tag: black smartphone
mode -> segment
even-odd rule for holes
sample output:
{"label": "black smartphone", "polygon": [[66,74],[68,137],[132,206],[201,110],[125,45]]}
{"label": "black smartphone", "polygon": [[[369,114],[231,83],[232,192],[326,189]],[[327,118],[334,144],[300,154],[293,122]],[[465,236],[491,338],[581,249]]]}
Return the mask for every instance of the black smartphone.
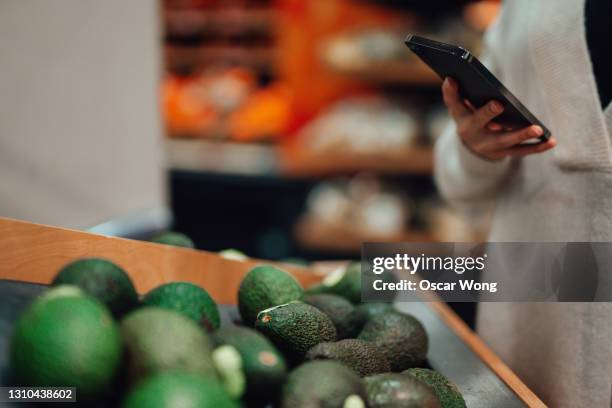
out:
{"label": "black smartphone", "polygon": [[457,81],[461,97],[467,100],[477,109],[493,99],[499,102],[504,106],[504,112],[493,120],[508,130],[520,129],[532,125],[539,125],[544,132],[535,142],[546,142],[550,137],[550,131],[472,54],[467,50],[461,47],[432,40],[410,34],[405,41],[407,46],[442,78],[450,77]]}

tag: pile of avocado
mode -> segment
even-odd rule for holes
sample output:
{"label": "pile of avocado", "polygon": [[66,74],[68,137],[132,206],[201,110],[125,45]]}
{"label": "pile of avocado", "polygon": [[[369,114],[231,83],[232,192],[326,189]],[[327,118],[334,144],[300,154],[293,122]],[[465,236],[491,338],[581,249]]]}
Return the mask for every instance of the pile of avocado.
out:
{"label": "pile of avocado", "polygon": [[53,287],[36,299],[20,317],[13,332],[10,358],[16,385],[39,386],[76,386],[79,402],[108,401],[107,406],[166,408],[177,407],[196,408],[271,407],[292,408],[465,407],[465,403],[456,386],[439,373],[422,367],[426,359],[428,344],[427,334],[419,321],[411,315],[400,313],[389,304],[360,302],[361,270],[359,264],[354,264],[330,276],[319,285],[305,290],[290,274],[273,266],[261,265],[250,270],[242,280],[238,293],[238,307],[242,322],[238,325],[222,325],[217,305],[205,289],[187,282],[173,282],[162,285],[139,297],[127,273],[119,266],[105,259],[80,259],[64,267],[53,280]]}

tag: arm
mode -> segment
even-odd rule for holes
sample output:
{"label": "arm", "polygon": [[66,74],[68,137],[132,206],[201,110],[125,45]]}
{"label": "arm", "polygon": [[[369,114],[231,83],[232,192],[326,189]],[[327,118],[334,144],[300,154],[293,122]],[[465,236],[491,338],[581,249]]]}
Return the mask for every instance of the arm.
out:
{"label": "arm", "polygon": [[[445,79],[442,89],[445,103],[452,117],[452,121],[438,140],[435,147],[435,178],[441,194],[449,201],[459,204],[474,204],[492,201],[508,176],[512,167],[512,159],[546,151],[553,147],[556,142],[551,138],[548,142],[535,145],[518,145],[523,141],[540,136],[543,131],[539,126],[531,126],[515,131],[506,131],[498,124],[494,122],[494,118],[503,112],[503,106],[495,101],[491,101],[479,109],[475,109],[460,98],[457,84],[451,79]],[[495,62],[495,38],[498,34],[498,23],[487,34],[485,38],[486,49],[483,63],[496,74],[500,73],[500,67]]]}

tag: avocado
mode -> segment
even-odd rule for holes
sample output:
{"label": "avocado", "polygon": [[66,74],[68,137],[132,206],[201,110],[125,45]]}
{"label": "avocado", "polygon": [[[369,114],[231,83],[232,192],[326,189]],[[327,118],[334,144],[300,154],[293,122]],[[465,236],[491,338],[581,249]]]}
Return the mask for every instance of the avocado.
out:
{"label": "avocado", "polygon": [[265,265],[261,265],[255,267],[248,272],[243,279],[240,285],[238,293],[238,304],[240,314],[245,325],[252,326],[257,318],[258,313],[263,310],[275,306],[297,300],[300,300],[303,294],[303,289],[299,283],[291,275],[284,271],[273,266]]}
{"label": "avocado", "polygon": [[367,322],[358,337],[359,339],[373,342],[383,353],[387,358],[391,365],[392,371],[400,371],[420,365],[425,361],[428,348],[428,337],[423,325],[412,315],[393,312],[381,315]]}
{"label": "avocado", "polygon": [[[107,307],[94,298],[79,293],[79,288],[64,285],[50,291],[32,303],[18,319],[12,336],[10,348],[10,365],[19,382],[25,386],[57,387],[64,386],[77,387],[80,399],[95,398],[111,387],[121,360],[121,339],[119,329]],[[70,292],[69,288],[76,289]]]}
{"label": "avocado", "polygon": [[337,332],[337,338],[342,339],[355,337],[359,332],[365,322],[362,314],[357,310],[353,304],[344,298],[337,295],[329,294],[317,294],[315,295],[308,295],[304,297],[304,302],[317,308],[327,315],[333,322]]}
{"label": "avocado", "polygon": [[370,408],[441,408],[440,402],[431,387],[413,377],[404,374],[396,373],[384,373],[364,378]]}
{"label": "avocado", "polygon": [[158,374],[148,377],[136,386],[127,396],[122,404],[122,408],[173,408],[177,407],[192,408],[239,408],[239,404],[230,397],[227,393],[218,383],[199,376],[178,371]]}
{"label": "avocado", "polygon": [[313,361],[302,364],[291,372],[282,390],[281,408],[365,408],[367,403],[367,396],[363,382],[356,373],[340,363],[331,361]]}
{"label": "avocado", "polygon": [[357,310],[362,316],[365,322],[386,313],[397,312],[393,305],[389,303],[377,302],[365,302],[367,303],[362,303],[356,306]]}
{"label": "avocado", "polygon": [[52,285],[75,285],[81,288],[85,292],[107,305],[113,314],[118,318],[138,305],[138,296],[131,280],[124,270],[109,260],[98,258],[86,258],[74,261],[63,267],[52,281]]}
{"label": "avocado", "polygon": [[234,260],[239,261],[244,261],[248,259],[248,256],[242,252],[236,249],[230,248],[218,252],[218,255],[226,259]]}
{"label": "avocado", "polygon": [[404,373],[411,375],[432,387],[441,404],[442,408],[466,408],[466,403],[457,386],[440,373],[434,370],[423,368],[412,368],[405,371]]}
{"label": "avocado", "polygon": [[362,377],[366,376],[391,371],[390,365],[386,358],[378,348],[371,343],[357,339],[346,339],[335,342],[329,342],[321,343],[315,346],[308,351],[305,357],[306,360],[334,360],[342,363],[352,369]]}
{"label": "avocado", "polygon": [[265,402],[272,401],[276,396],[286,378],[288,372],[286,363],[283,357],[269,340],[257,331],[244,327],[234,326],[230,327],[222,327],[213,334],[213,340],[216,346],[232,346],[238,351],[242,360],[242,367],[246,380],[246,387],[245,400],[250,401],[256,401]]}
{"label": "avocado", "polygon": [[306,292],[308,294],[319,294],[323,293],[334,294],[341,296],[353,303],[359,303],[361,300],[361,262],[354,262],[343,268],[338,269],[327,276],[323,279],[322,283],[309,288]]}
{"label": "avocado", "polygon": [[171,282],[157,287],[146,294],[143,299],[144,305],[155,306],[176,311],[190,318],[210,332],[219,328],[220,324],[220,317],[217,305],[206,290],[194,284],[187,282]]}
{"label": "avocado", "polygon": [[292,363],[301,360],[309,349],[320,343],[334,341],[336,340],[336,329],[328,316],[313,306],[300,302],[294,302],[277,306],[261,311],[257,318],[255,328],[269,338]]}
{"label": "avocado", "polygon": [[167,245],[186,248],[195,248],[194,242],[186,235],[182,233],[171,231],[166,231],[152,238],[151,242]]}
{"label": "avocado", "polygon": [[129,378],[133,383],[140,379],[153,374],[169,371],[182,371],[195,374],[217,380],[217,373],[212,358],[212,341],[204,331],[192,320],[177,312],[157,307],[147,306],[134,311],[124,317],[120,324],[124,347],[124,358]]}

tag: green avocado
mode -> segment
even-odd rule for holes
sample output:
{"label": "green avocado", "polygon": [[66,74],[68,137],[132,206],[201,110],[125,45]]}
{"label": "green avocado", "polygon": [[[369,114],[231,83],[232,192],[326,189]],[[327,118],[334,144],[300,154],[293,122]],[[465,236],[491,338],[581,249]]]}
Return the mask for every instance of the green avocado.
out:
{"label": "green avocado", "polygon": [[173,408],[177,407],[190,408],[239,408],[239,404],[231,398],[223,388],[215,381],[192,374],[180,372],[162,373],[148,377],[137,385],[127,396],[122,405],[123,408]]}
{"label": "green avocado", "polygon": [[249,401],[268,402],[274,400],[286,378],[288,371],[287,366],[283,357],[269,340],[257,331],[244,327],[233,326],[220,328],[213,335],[213,340],[216,346],[230,346],[235,348],[240,355],[242,362],[242,368],[246,381],[246,388],[245,399]]}
{"label": "green avocado", "polygon": [[282,270],[270,265],[261,265],[255,267],[248,272],[243,279],[240,285],[238,293],[238,301],[239,311],[243,321],[247,325],[253,325],[259,312],[265,309],[282,304],[301,299],[303,295],[303,289],[293,276]]}
{"label": "green avocado", "polygon": [[85,293],[96,298],[103,303],[107,305],[113,314],[118,317],[129,311],[138,305],[138,296],[131,280],[124,270],[109,260],[98,258],[87,258],[74,261],[63,267],[56,276],[52,282],[54,286],[66,284],[79,286]]}
{"label": "green avocado", "polygon": [[365,322],[362,314],[356,308],[353,304],[346,299],[337,295],[329,294],[306,295],[303,301],[317,308],[327,315],[333,322],[337,332],[337,338],[342,339],[355,337],[359,333]]}
{"label": "green avocado", "polygon": [[119,329],[107,307],[94,298],[81,293],[77,287],[65,285],[50,290],[31,304],[20,316],[15,326],[10,345],[10,367],[21,384],[29,386],[52,387],[77,387],[80,399],[94,399],[111,387],[121,361],[121,338]]}
{"label": "green avocado", "polygon": [[396,310],[391,303],[373,302],[365,302],[367,303],[362,303],[356,306],[358,312],[362,315],[365,322],[384,314],[389,313],[396,312]]}
{"label": "green avocado", "polygon": [[361,262],[353,262],[346,267],[337,270],[328,275],[321,283],[310,288],[305,292],[308,294],[318,294],[322,293],[335,294],[343,297],[353,303],[359,303],[361,300],[361,288],[362,284],[361,277]]}
{"label": "green avocado", "polygon": [[281,408],[365,408],[367,404],[367,396],[363,382],[356,373],[340,363],[331,361],[313,361],[302,364],[290,373],[282,391]]}
{"label": "green avocado", "polygon": [[440,402],[431,387],[413,377],[404,374],[394,373],[384,373],[364,378],[370,408],[441,408]]}
{"label": "green avocado", "polygon": [[441,404],[442,408],[466,408],[466,403],[457,386],[440,373],[431,369],[421,368],[411,368],[404,372],[429,385],[433,389]]}
{"label": "green avocado", "polygon": [[411,315],[394,312],[381,315],[367,322],[358,337],[359,339],[372,342],[380,349],[390,363],[393,371],[400,371],[420,365],[425,361],[428,349],[428,336],[423,326],[416,318]]}
{"label": "green avocado", "polygon": [[124,358],[129,378],[133,383],[149,375],[169,371],[182,371],[214,379],[218,378],[212,357],[213,346],[210,337],[192,320],[177,312],[157,307],[148,306],[136,310],[127,315],[120,323],[124,349]]}
{"label": "green avocado", "polygon": [[220,324],[220,317],[217,305],[207,291],[197,285],[187,282],[171,282],[157,287],[146,294],[143,299],[143,304],[151,306],[156,306],[178,312],[193,320],[210,332],[219,328]]}
{"label": "green avocado", "polygon": [[277,306],[261,311],[256,320],[255,328],[269,338],[292,363],[301,360],[309,349],[320,343],[334,341],[336,340],[336,330],[330,318],[315,307],[299,302],[294,302]]}
{"label": "green avocado", "polygon": [[329,342],[321,343],[315,346],[308,351],[305,357],[306,360],[334,360],[342,363],[352,369],[362,377],[366,376],[391,371],[390,365],[386,358],[376,346],[369,342],[357,339],[347,339],[336,342]]}
{"label": "green avocado", "polygon": [[187,248],[195,248],[194,242],[186,235],[182,233],[171,231],[166,231],[152,238],[151,242],[173,246]]}

